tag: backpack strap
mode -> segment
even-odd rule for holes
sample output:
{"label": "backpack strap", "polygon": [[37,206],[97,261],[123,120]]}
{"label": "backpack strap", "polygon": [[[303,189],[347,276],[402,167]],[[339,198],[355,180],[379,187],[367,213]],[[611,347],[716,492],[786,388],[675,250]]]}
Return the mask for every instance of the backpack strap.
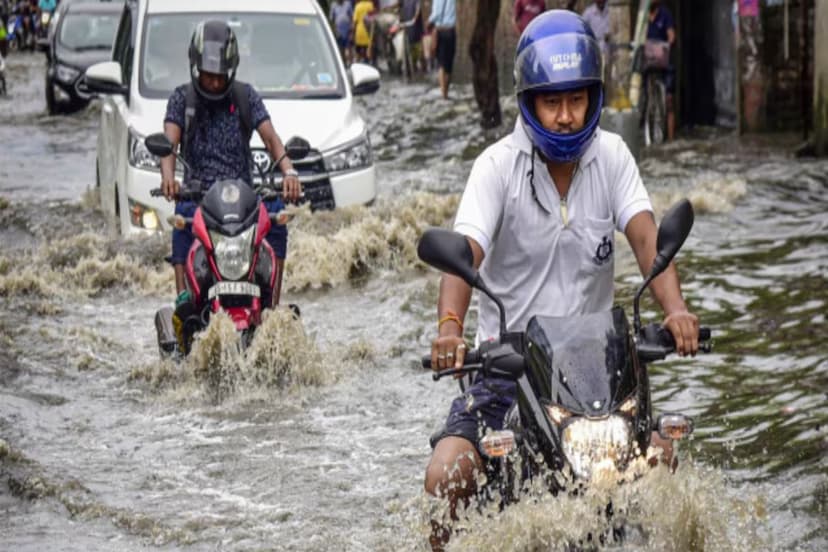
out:
{"label": "backpack strap", "polygon": [[182,133],[181,146],[181,152],[185,159],[189,159],[189,154],[188,147],[195,135],[195,126],[193,122],[198,104],[198,98],[192,83],[188,83],[185,90],[185,113],[184,128]]}
{"label": "backpack strap", "polygon": [[238,81],[234,81],[232,85],[231,94],[231,100],[232,104],[238,112],[240,131],[243,142],[243,149],[248,160],[251,161],[250,141],[252,137],[253,129],[252,117],[246,83]]}

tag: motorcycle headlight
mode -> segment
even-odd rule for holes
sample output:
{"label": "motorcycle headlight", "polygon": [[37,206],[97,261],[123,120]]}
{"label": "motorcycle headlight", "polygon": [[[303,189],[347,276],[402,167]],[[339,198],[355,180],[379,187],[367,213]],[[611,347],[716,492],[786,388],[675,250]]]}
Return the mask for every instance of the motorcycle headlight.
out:
{"label": "motorcycle headlight", "polygon": [[67,65],[57,64],[55,75],[58,80],[65,83],[70,83],[74,82],[79,75],[80,71],[72,67],[66,66]]}
{"label": "motorcycle headlight", "polygon": [[334,173],[351,171],[370,166],[372,163],[372,153],[370,143],[366,135],[360,138],[360,139],[332,152],[325,154],[325,164],[328,171]]}
{"label": "motorcycle headlight", "polygon": [[211,231],[210,236],[214,248],[216,263],[218,269],[223,278],[230,280],[239,280],[246,276],[249,271],[252,258],[252,242],[256,226],[254,225],[235,237],[230,237]]}
{"label": "motorcycle headlight", "polygon": [[138,134],[134,129],[130,128],[128,135],[128,142],[129,154],[128,159],[131,166],[141,169],[152,170],[160,170],[160,159],[156,156],[150,153],[147,149],[144,143],[144,137]]}
{"label": "motorcycle headlight", "polygon": [[625,468],[632,456],[633,446],[633,434],[630,420],[621,416],[610,416],[604,419],[596,420],[584,418],[575,419],[564,428],[562,436],[562,447],[565,456],[576,476],[589,481],[597,471],[619,472]]}

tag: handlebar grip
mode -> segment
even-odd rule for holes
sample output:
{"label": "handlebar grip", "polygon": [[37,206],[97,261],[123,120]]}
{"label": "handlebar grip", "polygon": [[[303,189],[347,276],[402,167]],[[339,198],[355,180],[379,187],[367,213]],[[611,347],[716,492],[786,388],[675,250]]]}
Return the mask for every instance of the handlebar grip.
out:
{"label": "handlebar grip", "polygon": [[[481,352],[477,349],[469,350],[464,358],[464,366],[472,364],[479,364],[481,361]],[[431,355],[424,355],[421,359],[421,364],[424,369],[432,369],[431,359]]]}

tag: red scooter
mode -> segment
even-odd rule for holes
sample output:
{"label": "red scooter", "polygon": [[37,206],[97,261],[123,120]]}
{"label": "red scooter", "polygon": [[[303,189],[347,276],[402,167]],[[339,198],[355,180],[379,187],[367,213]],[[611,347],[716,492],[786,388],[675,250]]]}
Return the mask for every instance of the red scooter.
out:
{"label": "red scooter", "polygon": [[[177,201],[195,200],[199,204],[192,218],[176,215],[173,219],[173,226],[182,229],[191,224],[195,239],[185,262],[186,285],[192,299],[174,308],[166,307],[157,311],[155,319],[159,348],[163,355],[185,355],[189,353],[194,335],[208,326],[210,315],[221,311],[229,315],[241,337],[243,346],[247,346],[261,320],[262,309],[272,307],[274,289],[279,279],[279,268],[274,251],[265,238],[272,224],[286,224],[288,216],[283,213],[269,214],[262,201],[280,198],[272,171],[267,175],[260,172],[262,186],[256,190],[248,183],[241,179],[217,181],[204,193],[199,182],[190,181],[176,197]],[[156,156],[165,157],[174,153],[172,145],[163,133],[149,135],[145,140],[146,148]],[[310,150],[309,142],[295,136],[285,144],[286,155],[293,160],[303,159]],[[155,197],[163,194],[158,187],[151,192]],[[186,160],[179,156],[178,160],[186,166]],[[280,158],[272,167],[279,167]]]}

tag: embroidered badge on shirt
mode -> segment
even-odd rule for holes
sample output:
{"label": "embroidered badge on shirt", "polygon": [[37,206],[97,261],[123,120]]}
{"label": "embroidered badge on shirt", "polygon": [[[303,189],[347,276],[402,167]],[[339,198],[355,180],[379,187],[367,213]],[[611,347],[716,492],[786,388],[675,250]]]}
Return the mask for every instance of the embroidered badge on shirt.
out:
{"label": "embroidered badge on shirt", "polygon": [[603,236],[601,243],[597,247],[593,260],[596,265],[601,266],[611,259],[613,251],[613,247],[612,243],[607,236]]}

